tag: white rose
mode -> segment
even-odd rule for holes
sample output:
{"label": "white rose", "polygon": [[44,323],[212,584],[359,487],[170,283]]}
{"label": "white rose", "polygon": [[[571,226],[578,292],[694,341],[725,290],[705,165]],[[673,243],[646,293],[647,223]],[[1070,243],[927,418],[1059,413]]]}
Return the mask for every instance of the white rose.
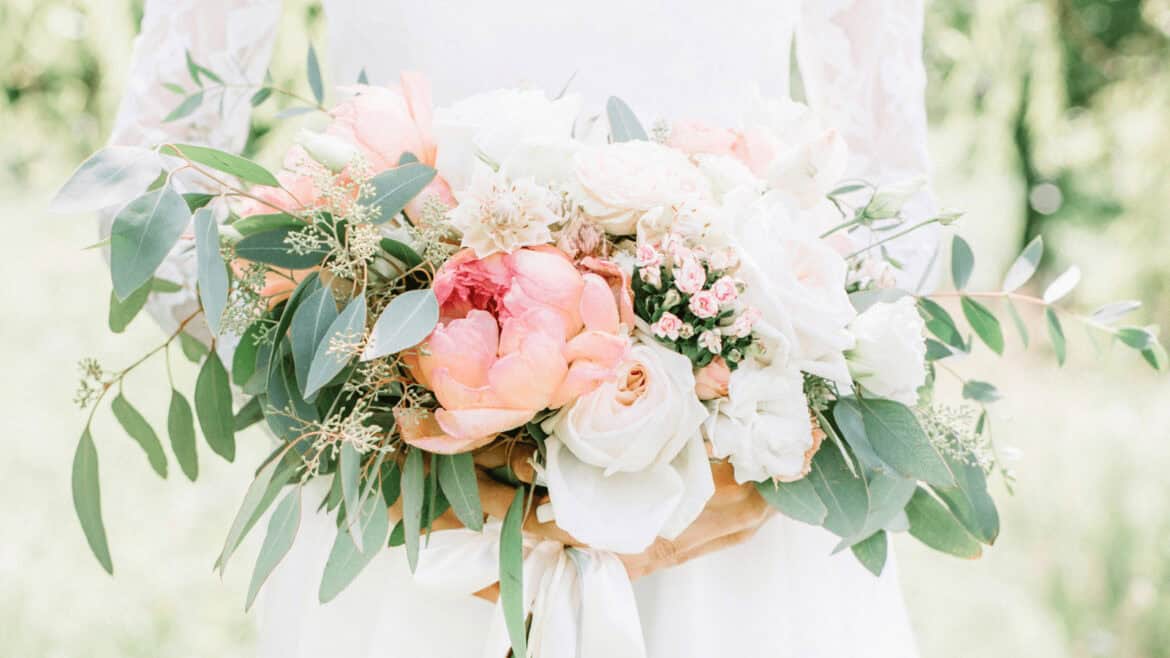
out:
{"label": "white rose", "polygon": [[907,295],[894,302],[878,302],[859,315],[850,323],[849,330],[855,340],[855,346],[846,353],[849,369],[856,381],[873,394],[909,405],[917,404],[918,389],[926,382],[924,324],[913,298]]}
{"label": "white rose", "polygon": [[437,167],[454,190],[465,189],[471,182],[473,172],[483,165],[481,156],[503,167],[522,146],[545,142],[557,143],[571,138],[573,126],[582,106],[578,95],[570,94],[555,100],[549,100],[542,91],[505,89],[476,95],[435,111],[433,131],[437,147]]}
{"label": "white rose", "polygon": [[634,235],[638,219],[649,210],[710,198],[710,186],[706,178],[683,153],[656,143],[644,141],[630,141],[586,148],[577,153],[573,160],[576,181],[575,197],[585,211],[609,233],[615,235]]}
{"label": "white rose", "polygon": [[637,553],[648,547],[659,536],[674,539],[695,520],[715,490],[700,428],[709,413],[694,393],[695,383],[691,361],[682,355],[650,342],[634,346],[626,367],[615,382],[607,383],[565,408],[549,422],[545,475],[556,523],[579,540],[593,547],[625,553]]}
{"label": "white rose", "polygon": [[773,478],[783,481],[797,480],[807,474],[809,461],[819,444],[814,438],[807,400],[803,388],[803,378],[798,369],[764,365],[749,361],[733,372],[729,378],[727,399],[713,403],[716,409],[703,428],[717,458],[730,458],[737,482],[762,481]]}
{"label": "white rose", "polygon": [[741,264],[735,275],[746,283],[741,302],[760,311],[760,318],[752,330],[764,338],[768,361],[792,364],[800,370],[845,383],[850,380],[843,353],[853,342],[846,327],[856,314],[845,291],[847,266],[843,257],[818,235],[796,208],[790,206],[782,194],[772,193],[761,196],[748,189],[734,191],[726,198],[723,226]]}

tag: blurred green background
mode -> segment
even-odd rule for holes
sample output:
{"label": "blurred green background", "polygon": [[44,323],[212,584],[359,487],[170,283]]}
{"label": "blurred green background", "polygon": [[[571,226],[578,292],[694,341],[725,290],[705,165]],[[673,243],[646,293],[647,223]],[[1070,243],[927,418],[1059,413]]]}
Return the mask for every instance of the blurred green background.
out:
{"label": "blurred green background", "polygon": [[[244,436],[235,465],[203,458],[201,484],[155,478],[107,413],[99,413],[94,432],[102,458],[104,506],[119,575],[108,579],[89,555],[70,508],[68,465],[83,418],[70,403],[78,358],[95,355],[111,367],[126,363],[161,338],[156,328],[140,320],[121,338],[106,332],[105,268],[98,253],[80,249],[96,239],[93,217],[53,217],[44,212],[52,188],[109,133],[142,5],[130,0],[5,0],[0,5],[0,126],[0,210],[10,231],[0,245],[8,282],[0,294],[6,314],[0,327],[5,376],[0,378],[4,417],[0,541],[0,656],[187,657],[252,655],[253,620],[241,611],[250,555],[240,557],[223,582],[211,574],[211,563],[266,440],[258,432]],[[1072,261],[1086,272],[1075,301],[1086,308],[1121,297],[1146,301],[1143,317],[1164,327],[1170,320],[1170,234],[1163,216],[1170,203],[1170,0],[935,0],[928,3],[926,42],[936,188],[945,205],[968,211],[961,228],[980,254],[974,282],[991,287],[1028,237],[1042,230],[1050,247],[1038,284]],[[992,412],[998,441],[1019,450],[1017,494],[1003,497],[1004,529],[999,544],[979,562],[962,563],[903,541],[897,557],[924,658],[1047,657],[1170,657],[1170,380],[1154,375],[1129,351],[1096,344],[1068,326],[1074,357],[1059,373],[1046,346],[1010,341],[1008,366],[977,355],[961,365],[967,372],[997,381],[1007,397]],[[322,38],[323,16],[314,2],[288,0],[272,74],[283,84],[304,84],[300,68],[309,37]],[[128,381],[127,393],[158,427],[163,427],[167,396],[160,362]],[[257,114],[248,152],[269,163],[293,126],[278,124],[269,108]],[[177,354],[173,359],[180,388],[190,391],[195,372]]]}

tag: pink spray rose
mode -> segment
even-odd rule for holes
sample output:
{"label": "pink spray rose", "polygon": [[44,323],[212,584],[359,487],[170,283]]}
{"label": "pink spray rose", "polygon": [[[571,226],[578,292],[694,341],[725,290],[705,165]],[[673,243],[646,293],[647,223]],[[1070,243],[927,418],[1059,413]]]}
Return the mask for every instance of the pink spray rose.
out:
{"label": "pink spray rose", "polygon": [[538,247],[477,259],[471,250],[460,251],[437,272],[433,289],[440,303],[440,325],[408,360],[418,382],[433,391],[441,407],[429,418],[400,429],[406,442],[432,452],[451,454],[472,450],[491,441],[499,433],[525,424],[544,408],[558,408],[612,379],[628,351],[628,339],[619,332],[620,319],[617,300],[604,278],[592,273],[581,274],[569,259],[554,248]]}
{"label": "pink spray rose", "polygon": [[700,400],[709,400],[727,396],[731,372],[723,358],[716,356],[709,364],[695,372],[695,391]]}

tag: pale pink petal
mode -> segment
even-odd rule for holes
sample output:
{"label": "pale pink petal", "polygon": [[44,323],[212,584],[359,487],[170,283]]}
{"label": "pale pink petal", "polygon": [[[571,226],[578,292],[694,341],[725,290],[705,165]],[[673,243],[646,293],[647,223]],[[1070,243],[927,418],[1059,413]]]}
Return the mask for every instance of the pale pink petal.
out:
{"label": "pale pink petal", "polygon": [[625,337],[614,334],[599,332],[588,331],[580,334],[568,342],[564,350],[565,358],[571,362],[579,360],[588,360],[607,367],[614,368],[621,363],[628,354],[629,342]]}
{"label": "pale pink petal", "polygon": [[443,368],[449,371],[450,376],[467,386],[476,387],[486,384],[488,370],[496,358],[498,347],[498,328],[495,320],[488,312],[473,310],[464,318],[453,320],[436,328],[427,340],[424,353],[418,359],[424,378],[430,380],[435,369]]}
{"label": "pale pink petal", "polygon": [[474,409],[454,410],[440,409],[435,412],[435,417],[442,429],[448,434],[458,439],[473,439],[485,437],[492,437],[501,432],[516,428],[528,422],[534,418],[537,410],[485,408],[483,409]]}
{"label": "pale pink petal", "polygon": [[572,363],[567,375],[551,396],[548,407],[554,409],[563,406],[592,391],[603,382],[610,380],[615,376],[614,368],[605,366],[589,361],[582,360]]}
{"label": "pale pink petal", "polygon": [[619,315],[617,305],[612,292],[604,280],[596,274],[588,273],[583,276],[584,282],[581,295],[580,312],[584,324],[587,330],[615,333],[619,330]]}
{"label": "pale pink petal", "polygon": [[565,377],[568,366],[562,353],[562,341],[539,332],[534,332],[525,337],[519,350],[500,358],[492,367],[489,373],[489,386],[497,397],[508,407],[538,410],[545,408],[552,391]]}

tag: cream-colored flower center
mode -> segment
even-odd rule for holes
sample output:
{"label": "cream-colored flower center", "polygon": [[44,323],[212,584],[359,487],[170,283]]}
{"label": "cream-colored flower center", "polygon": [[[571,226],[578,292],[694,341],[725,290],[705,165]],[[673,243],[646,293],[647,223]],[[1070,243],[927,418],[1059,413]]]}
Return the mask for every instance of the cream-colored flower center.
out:
{"label": "cream-colored flower center", "polygon": [[633,406],[644,394],[649,384],[648,375],[643,365],[638,362],[633,362],[619,377],[617,383],[617,393],[614,398],[620,403],[627,406]]}

